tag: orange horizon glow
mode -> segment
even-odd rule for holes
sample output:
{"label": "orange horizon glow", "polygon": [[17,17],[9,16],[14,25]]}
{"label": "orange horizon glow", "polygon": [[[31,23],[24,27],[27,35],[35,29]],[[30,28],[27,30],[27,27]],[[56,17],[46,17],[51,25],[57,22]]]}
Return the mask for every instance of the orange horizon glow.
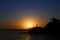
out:
{"label": "orange horizon glow", "polygon": [[36,22],[34,20],[30,19],[24,19],[22,23],[22,26],[25,26],[23,28],[27,29],[32,28],[35,26]]}
{"label": "orange horizon glow", "polygon": [[[29,29],[37,26],[36,25],[36,24],[40,24],[38,25],[40,26],[44,25],[40,22],[40,23],[38,23],[39,21],[37,19],[31,18],[25,18],[20,22],[19,23],[19,27],[24,29]],[[20,27],[20,26],[21,26],[22,27]]]}
{"label": "orange horizon glow", "polygon": [[[5,26],[8,28],[12,28],[16,29],[14,28],[19,29],[30,29],[37,26],[35,25],[37,24],[39,24],[37,25],[43,28],[44,26],[44,24],[47,24],[43,22],[43,19],[42,21],[37,19],[38,18],[24,18],[15,22],[10,23],[9,25],[8,24],[2,25]],[[7,27],[10,26],[13,26],[11,27]]]}

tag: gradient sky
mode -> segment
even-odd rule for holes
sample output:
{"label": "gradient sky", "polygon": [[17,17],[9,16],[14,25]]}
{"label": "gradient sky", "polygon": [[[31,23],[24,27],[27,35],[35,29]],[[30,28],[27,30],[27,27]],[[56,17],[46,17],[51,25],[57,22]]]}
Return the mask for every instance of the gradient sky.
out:
{"label": "gradient sky", "polygon": [[[47,23],[48,22],[50,17],[55,17],[60,19],[60,0],[0,0],[0,26],[4,25],[4,26],[8,24],[8,25],[13,24],[15,24],[20,21],[27,17],[33,18],[34,20],[34,18],[41,21],[38,22],[42,22]],[[15,28],[13,27],[0,27],[1,28]],[[20,28],[21,28],[21,27],[20,26]]]}

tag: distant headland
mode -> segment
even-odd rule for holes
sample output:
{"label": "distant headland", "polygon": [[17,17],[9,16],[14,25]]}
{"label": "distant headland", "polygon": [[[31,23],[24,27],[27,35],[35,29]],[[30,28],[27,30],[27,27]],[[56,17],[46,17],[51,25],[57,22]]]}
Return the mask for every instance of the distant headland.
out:
{"label": "distant headland", "polygon": [[[60,20],[53,17],[54,18],[49,19],[52,21],[48,23],[44,28],[38,27],[35,27],[29,30],[28,33],[33,34],[45,34],[49,35],[47,34],[52,35],[59,35],[60,33]],[[36,25],[38,26],[38,24]]]}

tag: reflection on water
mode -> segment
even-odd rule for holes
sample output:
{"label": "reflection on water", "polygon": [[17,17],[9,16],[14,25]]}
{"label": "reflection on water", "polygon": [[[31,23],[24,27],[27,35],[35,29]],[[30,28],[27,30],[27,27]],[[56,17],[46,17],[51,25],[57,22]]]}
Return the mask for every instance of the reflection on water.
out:
{"label": "reflection on water", "polygon": [[[20,35],[19,38],[15,38],[18,40],[31,40],[29,35],[27,34],[18,34]],[[17,37],[18,37],[18,36],[17,35]]]}
{"label": "reflection on water", "polygon": [[0,31],[0,40],[31,40],[30,37],[30,35],[26,34],[22,33],[24,34],[19,33],[9,32],[3,31],[5,32]]}
{"label": "reflection on water", "polygon": [[27,35],[22,39],[25,40],[31,40],[29,35]]}
{"label": "reflection on water", "polygon": [[0,40],[60,40],[60,37],[55,38],[51,36],[43,35],[37,35],[39,34],[35,35],[26,34],[14,33],[2,32],[0,32]]}

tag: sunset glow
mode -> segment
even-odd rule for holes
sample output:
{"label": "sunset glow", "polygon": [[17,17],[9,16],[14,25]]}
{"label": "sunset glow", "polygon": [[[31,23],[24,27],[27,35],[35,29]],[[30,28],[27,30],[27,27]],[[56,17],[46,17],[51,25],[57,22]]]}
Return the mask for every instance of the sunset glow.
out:
{"label": "sunset glow", "polygon": [[26,29],[31,28],[36,26],[37,23],[39,27],[44,28],[48,23],[49,21],[50,23],[50,18],[54,17],[58,19],[60,19],[60,10],[59,12],[60,8],[60,0],[1,0],[0,3],[0,29],[6,29],[4,28],[9,29]]}
{"label": "sunset glow", "polygon": [[35,19],[30,18],[26,18],[22,20],[19,24],[21,24],[22,28],[27,29],[33,28],[36,24],[36,23]]}
{"label": "sunset glow", "polygon": [[28,23],[27,26],[27,27],[31,27],[33,25]]}
{"label": "sunset glow", "polygon": [[[43,22],[41,20],[39,20],[37,18],[36,19],[32,17],[27,17],[22,19],[21,21],[19,20],[18,23],[19,25],[18,26],[19,26],[19,28],[22,28],[22,29],[30,29],[34,27],[36,27],[36,24],[38,24],[38,26],[41,26],[42,27],[43,26]],[[20,21],[20,22],[19,21]],[[40,22],[40,23],[39,23]]]}

